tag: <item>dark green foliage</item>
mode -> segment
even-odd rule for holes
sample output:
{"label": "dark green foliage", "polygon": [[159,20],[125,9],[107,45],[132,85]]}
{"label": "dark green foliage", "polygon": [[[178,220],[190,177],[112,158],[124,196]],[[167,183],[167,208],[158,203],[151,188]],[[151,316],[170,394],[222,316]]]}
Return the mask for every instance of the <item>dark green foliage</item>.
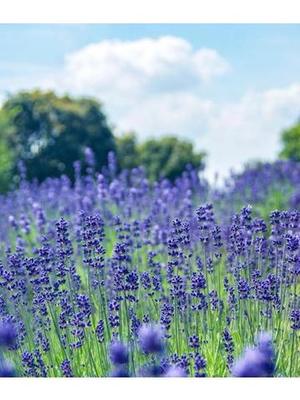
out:
{"label": "dark green foliage", "polygon": [[280,154],[281,158],[289,159],[295,161],[300,161],[300,123],[297,123],[296,125],[287,130],[283,131],[281,139],[282,140],[283,148]]}
{"label": "dark green foliage", "polygon": [[116,152],[120,169],[131,169],[140,165],[144,166],[150,179],[155,180],[161,178],[175,179],[181,174],[188,163],[198,170],[203,169],[204,154],[195,152],[190,142],[171,136],[148,140],[142,143],[138,143],[135,134],[128,134],[115,139],[100,105],[96,100],[88,98],[73,98],[69,96],[58,96],[52,92],[42,92],[38,90],[30,92],[21,92],[11,96],[5,101],[0,111],[0,190],[5,191],[17,181],[18,169],[18,162],[23,159],[27,172],[27,177],[30,181],[35,178],[41,181],[48,177],[55,177],[65,174],[72,179],[74,174],[73,163],[77,160],[84,161],[84,149],[89,146],[94,152],[96,161],[96,169],[100,170],[107,161],[107,153],[112,150]]}
{"label": "dark green foliage", "polygon": [[21,92],[9,98],[4,104],[0,113],[7,121],[1,133],[8,151],[13,152],[12,171],[16,173],[18,160],[23,160],[27,170],[28,179],[36,178],[41,181],[48,177],[53,177],[65,174],[73,179],[73,163],[77,160],[84,161],[84,148],[89,147],[93,150],[96,160],[96,167],[99,168],[107,162],[107,155],[110,150],[115,150],[115,144],[113,134],[101,109],[101,105],[96,100],[88,98],[72,98],[68,96],[59,97],[52,92],[42,92],[37,90],[32,92]]}
{"label": "dark green foliage", "polygon": [[154,180],[160,177],[165,177],[171,180],[173,180],[180,175],[188,163],[197,169],[203,169],[203,160],[204,154],[194,152],[193,145],[187,141],[176,138],[177,137],[168,136],[160,139],[151,139],[143,143],[140,147],[140,157],[141,164],[145,166],[148,172],[149,177]]}
{"label": "dark green foliage", "polygon": [[0,192],[7,191],[10,186],[11,181],[12,177],[12,166],[13,154],[11,149],[9,149],[7,141],[7,135],[8,121],[7,116],[0,112]]}
{"label": "dark green foliage", "polygon": [[121,169],[131,169],[139,166],[139,154],[137,141],[136,137],[134,133],[129,133],[116,138],[117,148],[117,154],[118,164]]}
{"label": "dark green foliage", "polygon": [[204,158],[205,154],[194,150],[192,143],[188,141],[172,136],[167,136],[157,139],[150,139],[138,144],[134,134],[128,134],[118,139],[118,157],[121,168],[131,168],[139,165],[143,165],[147,172],[148,177],[152,180],[156,180],[162,178],[167,178],[173,181],[183,172],[188,164],[199,170],[204,169]]}

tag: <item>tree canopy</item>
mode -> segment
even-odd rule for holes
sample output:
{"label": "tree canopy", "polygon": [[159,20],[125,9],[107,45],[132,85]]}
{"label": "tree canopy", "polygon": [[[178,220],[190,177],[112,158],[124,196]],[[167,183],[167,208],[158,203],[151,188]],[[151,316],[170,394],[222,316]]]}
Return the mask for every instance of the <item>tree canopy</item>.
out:
{"label": "tree canopy", "polygon": [[6,191],[18,175],[18,167],[19,161],[23,161],[29,180],[36,179],[41,182],[48,177],[56,177],[64,174],[73,179],[74,175],[74,162],[78,160],[84,165],[86,158],[86,149],[90,148],[94,154],[95,162],[95,169],[99,171],[107,163],[108,153],[112,150],[116,155],[119,169],[131,169],[141,165],[145,167],[147,175],[151,180],[163,178],[174,180],[181,174],[188,164],[199,170],[204,168],[204,153],[195,151],[192,144],[188,141],[172,136],[168,136],[139,142],[135,133],[129,133],[116,138],[108,122],[101,105],[97,100],[90,98],[75,98],[67,95],[59,96],[51,91],[46,92],[36,91],[23,91],[10,96],[3,104],[0,110],[0,191]]}
{"label": "tree canopy", "polygon": [[193,145],[189,141],[178,138],[174,136],[166,136],[156,139],[152,138],[138,144],[135,134],[130,133],[118,139],[118,156],[121,168],[132,168],[139,165],[143,165],[146,169],[148,177],[152,180],[163,178],[167,178],[173,180],[177,178],[181,174],[188,164],[198,170],[204,169],[204,153],[195,151]]}
{"label": "tree canopy", "polygon": [[117,145],[117,158],[120,169],[131,169],[139,166],[140,161],[139,160],[139,153],[137,139],[135,134],[130,132],[118,137],[116,141]]}
{"label": "tree canopy", "polygon": [[295,161],[300,161],[300,122],[298,122],[298,123],[289,129],[285,130],[282,134],[281,139],[283,146],[280,156],[283,158],[288,159]]}
{"label": "tree canopy", "polygon": [[32,92],[21,92],[11,97],[4,103],[0,112],[0,120],[6,120],[2,127],[3,146],[6,142],[8,152],[13,153],[12,170],[15,171],[19,160],[23,160],[29,179],[36,178],[41,181],[48,177],[54,177],[63,174],[73,178],[73,162],[77,160],[83,161],[85,148],[90,147],[95,155],[96,167],[100,168],[106,163],[108,151],[115,150],[115,143],[113,134],[102,111],[101,106],[96,100],[88,98],[72,98],[68,96],[59,97],[54,92],[42,92],[37,90]]}

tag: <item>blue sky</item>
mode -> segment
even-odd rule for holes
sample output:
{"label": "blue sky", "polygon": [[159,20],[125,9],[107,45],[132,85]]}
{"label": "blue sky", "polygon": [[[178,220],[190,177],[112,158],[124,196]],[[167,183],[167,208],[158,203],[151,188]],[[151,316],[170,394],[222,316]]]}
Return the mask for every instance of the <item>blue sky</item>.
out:
{"label": "blue sky", "polygon": [[60,92],[96,96],[103,102],[109,118],[119,134],[127,130],[135,130],[141,138],[169,133],[174,133],[192,140],[198,148],[208,151],[208,174],[211,178],[216,171],[225,176],[231,167],[238,168],[246,161],[254,159],[273,159],[279,150],[279,131],[293,123],[300,115],[300,25],[260,25],[170,24],[55,25],[50,24],[32,25],[1,24],[0,29],[0,98],[5,98],[5,93],[35,87],[52,88]]}

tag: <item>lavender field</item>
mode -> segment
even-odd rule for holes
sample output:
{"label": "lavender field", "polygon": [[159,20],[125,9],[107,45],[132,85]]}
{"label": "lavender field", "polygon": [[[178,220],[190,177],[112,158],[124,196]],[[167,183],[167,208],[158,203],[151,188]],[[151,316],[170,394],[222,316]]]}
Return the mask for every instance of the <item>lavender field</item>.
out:
{"label": "lavender field", "polygon": [[152,182],[147,179],[143,167],[118,173],[114,155],[110,154],[108,165],[100,172],[95,170],[93,153],[86,151],[86,169],[75,163],[75,184],[65,176],[50,178],[40,184],[26,180],[26,171],[20,166],[21,181],[18,189],[1,196],[0,211],[0,376],[34,377],[217,377],[281,377],[300,376],[300,163],[283,161],[246,168],[243,173],[232,175],[223,186],[213,187],[189,167],[173,184],[168,179]]}

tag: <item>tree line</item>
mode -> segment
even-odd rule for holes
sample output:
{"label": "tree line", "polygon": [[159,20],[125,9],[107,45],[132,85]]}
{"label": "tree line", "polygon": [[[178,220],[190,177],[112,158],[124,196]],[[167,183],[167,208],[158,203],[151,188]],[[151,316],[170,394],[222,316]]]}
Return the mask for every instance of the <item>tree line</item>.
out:
{"label": "tree line", "polygon": [[[116,136],[113,129],[108,122],[101,103],[95,99],[84,97],[75,98],[68,95],[60,96],[51,91],[45,92],[35,90],[33,91],[23,91],[10,96],[5,101],[0,109],[0,191],[4,192],[14,187],[18,182],[18,162],[23,161],[29,181],[35,179],[41,182],[48,177],[57,177],[64,174],[73,180],[74,174],[73,163],[79,159],[84,167],[85,159],[85,151],[88,147],[94,152],[96,169],[99,170],[106,165],[109,151],[115,153],[119,170],[124,169],[130,169],[143,165],[150,180],[155,180],[163,178],[174,180],[181,174],[188,164],[200,171],[205,167],[205,153],[196,151],[192,143],[174,136],[166,136],[159,138],[139,141],[135,133],[128,133],[121,136]],[[300,120],[295,125],[283,132],[281,136],[282,143],[281,158],[300,161]]]}
{"label": "tree line", "polygon": [[85,159],[85,151],[88,147],[94,152],[96,169],[100,170],[107,162],[107,157],[110,150],[116,154],[118,169],[131,169],[140,165],[144,166],[149,179],[154,180],[162,178],[173,180],[180,175],[188,164],[199,170],[204,168],[205,152],[197,152],[191,142],[172,136],[167,136],[157,139],[150,139],[140,142],[134,133],[130,133],[120,136],[116,136],[108,122],[101,103],[94,98],[75,98],[67,95],[58,97],[53,91],[46,92],[36,91],[22,91],[7,98],[0,110],[0,191],[6,191],[18,183],[18,165],[21,160],[26,168],[27,179],[31,180],[36,179],[41,182],[48,177],[56,177],[64,174],[70,178],[74,178],[73,162],[80,160],[84,167]]}

